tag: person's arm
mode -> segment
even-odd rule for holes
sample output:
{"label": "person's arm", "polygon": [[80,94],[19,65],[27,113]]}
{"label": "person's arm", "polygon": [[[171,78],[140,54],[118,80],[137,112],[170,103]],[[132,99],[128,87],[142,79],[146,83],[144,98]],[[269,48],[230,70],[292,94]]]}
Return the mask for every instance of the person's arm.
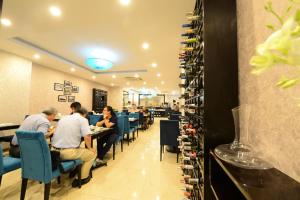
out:
{"label": "person's arm", "polygon": [[91,147],[92,139],[91,140],[91,135],[88,134],[85,136],[84,137],[85,144],[87,148],[88,149],[94,152],[95,154],[96,152],[96,150],[95,149]]}
{"label": "person's arm", "polygon": [[96,150],[91,147],[92,141],[90,128],[88,122],[89,121],[85,118],[83,118],[79,121],[81,121],[81,134],[84,139],[85,144],[87,148],[88,149],[94,152],[95,154]]}
{"label": "person's arm", "polygon": [[100,117],[99,121],[95,124],[97,125],[95,126],[102,127],[105,121],[105,116],[101,117]]}
{"label": "person's arm", "polygon": [[110,128],[114,126],[116,124],[114,123],[109,121],[109,119],[105,119],[104,122],[107,128]]}
{"label": "person's arm", "polygon": [[36,131],[38,132],[42,132],[45,136],[45,138],[47,138],[51,136],[52,135],[53,135],[55,129],[50,127],[50,123],[42,123],[42,125],[41,123]]}

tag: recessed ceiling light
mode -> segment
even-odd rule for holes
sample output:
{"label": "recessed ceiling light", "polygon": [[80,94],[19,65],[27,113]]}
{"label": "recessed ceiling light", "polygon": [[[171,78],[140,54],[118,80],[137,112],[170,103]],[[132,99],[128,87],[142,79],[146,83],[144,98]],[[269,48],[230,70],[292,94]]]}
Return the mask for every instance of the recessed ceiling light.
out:
{"label": "recessed ceiling light", "polygon": [[92,79],[96,79],[96,75],[95,77],[93,74]]}
{"label": "recessed ceiling light", "polygon": [[146,50],[147,49],[149,49],[149,45],[150,47],[149,43],[145,42],[142,44],[142,48]]}
{"label": "recessed ceiling light", "polygon": [[127,81],[126,85],[130,85],[129,81],[128,83]]}
{"label": "recessed ceiling light", "polygon": [[161,81],[161,84],[164,85],[166,83],[163,81]]}
{"label": "recessed ceiling light", "polygon": [[33,58],[34,57],[36,59],[40,59],[40,55],[38,54],[34,54]]}
{"label": "recessed ceiling light", "polygon": [[11,24],[12,24],[10,20],[6,18],[2,18],[1,20],[1,24],[4,26],[11,26]]}
{"label": "recessed ceiling light", "polygon": [[131,2],[131,0],[120,0],[120,3],[125,6],[128,6]]}
{"label": "recessed ceiling light", "polygon": [[111,86],[114,86],[114,83],[111,83]]}
{"label": "recessed ceiling light", "polygon": [[49,9],[50,13],[54,16],[59,17],[57,16],[61,16],[61,12],[62,13],[59,7],[53,6],[52,5]]}
{"label": "recessed ceiling light", "polygon": [[160,77],[162,75],[159,73],[157,73],[157,77]]}
{"label": "recessed ceiling light", "polygon": [[145,86],[147,84],[145,80],[143,83]]}
{"label": "recessed ceiling light", "polygon": [[75,68],[71,68],[71,70],[70,68],[71,72],[75,72],[76,71]]}
{"label": "recessed ceiling light", "polygon": [[152,66],[154,68],[158,67],[157,66],[157,63],[152,63],[151,67]]}
{"label": "recessed ceiling light", "polygon": [[116,75],[112,75],[112,78],[115,79],[116,77]]}
{"label": "recessed ceiling light", "polygon": [[137,74],[135,74],[134,77],[137,78],[140,76]]}

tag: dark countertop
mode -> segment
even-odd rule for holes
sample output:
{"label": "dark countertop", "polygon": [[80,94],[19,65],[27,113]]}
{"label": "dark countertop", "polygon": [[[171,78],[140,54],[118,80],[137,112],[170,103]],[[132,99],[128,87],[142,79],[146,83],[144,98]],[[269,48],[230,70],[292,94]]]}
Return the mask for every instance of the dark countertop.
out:
{"label": "dark countertop", "polygon": [[221,160],[211,151],[212,158],[213,157],[232,181],[245,197],[246,199],[261,200],[300,200],[300,183],[299,183],[285,174],[275,168],[270,169],[266,170],[252,170],[240,168],[232,165]]}

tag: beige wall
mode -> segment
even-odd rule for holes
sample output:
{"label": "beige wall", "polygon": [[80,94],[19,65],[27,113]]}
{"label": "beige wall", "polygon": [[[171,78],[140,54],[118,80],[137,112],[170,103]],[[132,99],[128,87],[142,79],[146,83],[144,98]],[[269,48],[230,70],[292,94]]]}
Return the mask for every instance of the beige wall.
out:
{"label": "beige wall", "polygon": [[29,103],[30,89],[31,79],[32,63],[27,60],[13,55],[2,51],[0,51],[0,112],[0,123],[12,122],[13,123],[18,123],[22,120],[29,109]]}
{"label": "beige wall", "polygon": [[92,110],[92,89],[95,88],[102,89],[108,91],[108,88],[94,82],[90,81],[67,74],[57,71],[53,70],[49,68],[33,64],[32,71],[31,91],[30,100],[30,113],[35,113],[40,111],[48,106],[52,106],[58,109],[60,113],[65,114],[71,113],[69,108],[70,102],[57,102],[58,95],[63,95],[63,91],[54,91],[54,83],[64,83],[64,80],[71,81],[73,85],[78,86],[79,88],[79,93],[72,93],[72,96],[75,96],[75,100],[78,101],[85,107],[89,110]]}
{"label": "beige wall", "polygon": [[[240,100],[241,104],[249,103],[252,107],[250,122],[249,132],[253,146],[264,158],[273,163],[275,167],[297,180],[300,181],[300,151],[299,147],[300,141],[300,109],[297,105],[293,97],[300,97],[299,86],[293,89],[283,90],[278,89],[275,85],[281,73],[289,68],[282,70],[282,67],[276,67],[259,76],[250,75],[251,68],[248,63],[251,56],[254,52],[256,45],[264,41],[271,32],[264,27],[266,23],[274,22],[274,18],[265,12],[263,7],[266,0],[243,0],[237,1],[238,15],[239,60]],[[281,10],[286,8],[287,0],[273,0],[275,9]]]}
{"label": "beige wall", "polygon": [[113,109],[115,109],[119,111],[122,111],[123,105],[123,88],[121,87],[111,87],[109,91],[108,100],[108,105],[113,107]]}

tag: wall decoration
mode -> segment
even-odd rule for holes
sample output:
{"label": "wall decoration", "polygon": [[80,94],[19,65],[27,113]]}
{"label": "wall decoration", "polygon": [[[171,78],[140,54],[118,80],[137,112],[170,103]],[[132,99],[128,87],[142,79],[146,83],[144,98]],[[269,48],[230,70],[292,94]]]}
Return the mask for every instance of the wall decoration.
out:
{"label": "wall decoration", "polygon": [[54,83],[54,90],[57,91],[63,91],[64,85],[59,83]]}
{"label": "wall decoration", "polygon": [[65,79],[64,84],[65,85],[63,86],[68,87],[72,86],[72,82],[70,81],[66,81]]}
{"label": "wall decoration", "polygon": [[77,86],[72,86],[72,93],[79,93],[79,87]]}
{"label": "wall decoration", "polygon": [[72,87],[70,86],[68,87],[64,87],[64,95],[71,95],[72,93]]}
{"label": "wall decoration", "polygon": [[67,100],[67,96],[65,95],[58,95],[58,102],[66,102]]}
{"label": "wall decoration", "polygon": [[75,96],[68,96],[68,102],[75,102]]}

